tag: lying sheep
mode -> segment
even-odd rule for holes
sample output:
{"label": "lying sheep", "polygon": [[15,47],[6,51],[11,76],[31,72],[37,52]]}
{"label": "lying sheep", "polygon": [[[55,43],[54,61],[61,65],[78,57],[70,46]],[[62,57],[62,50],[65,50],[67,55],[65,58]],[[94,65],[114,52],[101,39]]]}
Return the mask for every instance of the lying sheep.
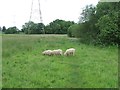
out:
{"label": "lying sheep", "polygon": [[60,49],[56,49],[58,50],[54,50],[52,51],[53,55],[62,55],[62,50]]}
{"label": "lying sheep", "polygon": [[74,56],[75,52],[75,49],[73,48],[69,48],[71,49],[67,49],[64,54],[66,56],[70,56],[70,55]]}
{"label": "lying sheep", "polygon": [[53,51],[51,50],[46,50],[41,53],[44,55],[49,55],[49,56],[53,55]]}

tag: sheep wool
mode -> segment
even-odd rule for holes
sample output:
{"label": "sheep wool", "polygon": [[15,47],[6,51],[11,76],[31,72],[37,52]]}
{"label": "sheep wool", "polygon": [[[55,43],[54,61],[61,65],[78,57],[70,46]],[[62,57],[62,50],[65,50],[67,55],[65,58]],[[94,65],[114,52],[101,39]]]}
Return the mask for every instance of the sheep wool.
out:
{"label": "sheep wool", "polygon": [[64,54],[66,56],[70,56],[70,55],[74,56],[75,52],[75,49],[74,48],[70,48],[66,50]]}
{"label": "sheep wool", "polygon": [[53,55],[62,55],[62,50],[60,49],[56,49],[58,50],[53,50],[52,54],[53,52]]}
{"label": "sheep wool", "polygon": [[53,55],[53,51],[51,50],[46,50],[41,53],[44,55],[49,55],[49,56]]}

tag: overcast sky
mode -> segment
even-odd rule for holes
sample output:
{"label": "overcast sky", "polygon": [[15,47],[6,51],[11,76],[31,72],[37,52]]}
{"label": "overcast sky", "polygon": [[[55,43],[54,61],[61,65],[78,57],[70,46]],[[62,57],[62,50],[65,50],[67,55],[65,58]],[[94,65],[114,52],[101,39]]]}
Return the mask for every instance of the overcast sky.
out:
{"label": "overcast sky", "polygon": [[[42,15],[43,23],[46,25],[50,23],[51,22],[56,19],[60,19],[68,21],[73,21],[78,22],[79,19],[78,19],[82,10],[82,8],[86,6],[91,4],[95,5],[97,4],[99,0],[40,0]],[[31,6],[32,0],[0,0],[0,26],[6,26],[7,28],[13,26],[17,26],[20,30],[23,24],[24,26],[24,23],[29,21],[31,9]],[[38,0],[33,0],[33,11],[31,20],[37,23],[40,22],[39,15]]]}

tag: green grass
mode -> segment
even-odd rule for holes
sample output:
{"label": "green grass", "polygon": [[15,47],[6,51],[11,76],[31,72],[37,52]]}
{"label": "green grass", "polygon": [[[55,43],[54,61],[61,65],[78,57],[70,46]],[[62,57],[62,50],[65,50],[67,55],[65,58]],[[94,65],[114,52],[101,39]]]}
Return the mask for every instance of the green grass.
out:
{"label": "green grass", "polygon": [[2,89],[2,35],[0,33],[0,89]]}
{"label": "green grass", "polygon": [[[105,47],[94,46],[90,45],[86,45],[81,43],[76,39],[68,38],[67,36],[63,35],[3,35],[2,46],[3,50],[2,51],[2,57],[3,55],[2,62],[3,69],[2,72],[3,75],[2,80],[3,88],[14,88],[12,87],[19,88],[49,88],[114,88],[118,87],[118,51],[117,47],[113,46]],[[64,52],[67,48],[71,48],[72,47],[76,49],[76,51],[75,56],[71,56],[67,57],[63,56],[44,56],[41,54],[43,50],[50,49],[56,49],[61,48]]]}

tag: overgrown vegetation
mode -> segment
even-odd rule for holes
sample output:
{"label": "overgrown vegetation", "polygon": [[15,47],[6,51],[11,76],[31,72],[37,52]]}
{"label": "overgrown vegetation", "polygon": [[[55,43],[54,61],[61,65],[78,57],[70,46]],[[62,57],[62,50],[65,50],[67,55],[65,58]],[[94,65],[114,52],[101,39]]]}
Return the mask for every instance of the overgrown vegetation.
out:
{"label": "overgrown vegetation", "polygon": [[[3,88],[117,88],[118,86],[118,51],[117,47],[113,46],[105,47],[99,47],[83,44],[78,42],[78,40],[73,38],[69,38],[65,35],[3,35],[2,46],[2,82]],[[74,47],[76,50],[75,56],[71,56],[67,57],[63,56],[44,56],[41,54],[43,50],[50,49],[56,49],[61,48],[64,52],[67,48],[71,48],[69,47]]]}
{"label": "overgrown vegetation", "polygon": [[[11,27],[7,28],[4,26],[1,28],[0,26],[0,30],[6,34],[1,34],[2,38],[2,87],[5,88],[117,88],[118,86],[118,49],[117,45],[120,40],[120,30],[118,26],[120,26],[120,19],[118,15],[120,14],[120,3],[115,2],[109,3],[111,2],[100,2],[95,6],[91,5],[87,5],[83,10],[81,14],[79,19],[79,23],[75,23],[71,21],[68,21],[57,19],[45,26],[43,23],[35,23],[31,21],[26,23],[22,27],[21,31],[16,27]],[[49,49],[62,49],[63,51],[72,47],[76,49],[75,56],[46,56],[42,55],[42,51]],[[57,34],[68,34],[66,35],[55,35]],[[26,34],[17,34],[20,32],[24,33]],[[94,43],[96,45],[90,45]],[[110,45],[108,46],[102,46],[104,45]]]}
{"label": "overgrown vegetation", "polygon": [[55,20],[49,24],[45,26],[44,24],[40,23],[35,23],[31,21],[27,23],[26,22],[24,26],[23,24],[22,30],[24,33],[29,34],[67,34],[67,29],[73,24],[75,23],[73,22],[62,20],[57,19]]}
{"label": "overgrown vegetation", "polygon": [[79,28],[80,30],[79,24],[74,24],[70,26],[67,31],[67,35],[70,37],[78,37],[79,33]]}
{"label": "overgrown vegetation", "polygon": [[[4,31],[6,35],[7,34],[17,34],[19,30],[18,29],[17,27],[10,27]],[[4,30],[4,29],[3,28],[3,30]]]}
{"label": "overgrown vegetation", "polygon": [[74,24],[74,22],[62,20],[56,19],[56,20],[52,22],[48,25],[46,25],[45,30],[46,34],[67,34],[67,30],[70,26]]}
{"label": "overgrown vegetation", "polygon": [[[117,27],[120,25],[120,21],[118,16],[120,13],[120,9],[119,11],[120,6],[120,2],[100,2],[95,6],[91,5],[87,5],[83,10],[81,14],[79,19],[79,23],[77,24],[71,21],[69,21],[61,20],[57,19],[45,26],[43,23],[35,23],[31,21],[26,23],[23,26],[21,30],[26,34],[68,34],[69,37],[74,37],[79,38],[81,42],[89,44],[93,44],[110,45],[115,45],[119,43],[120,39],[120,29]],[[6,29],[5,25],[2,29],[2,31],[8,34],[10,34],[19,33],[18,29],[14,27]]]}
{"label": "overgrown vegetation", "polygon": [[[93,5],[87,5],[83,10],[81,14],[80,20],[79,21],[79,29],[77,29],[77,32],[76,29],[72,30],[73,33],[75,31],[76,33],[74,35],[75,37],[79,37],[81,41],[86,43],[101,44],[110,45],[111,44],[118,44],[120,40],[120,29],[118,29],[118,25],[120,22],[118,20],[118,13],[120,13],[119,7],[120,5],[120,3],[116,2],[99,2],[95,8]],[[71,30],[68,30],[68,36],[70,32],[69,31]],[[76,26],[77,28],[78,26]]]}
{"label": "overgrown vegetation", "polygon": [[45,26],[44,25],[43,23],[35,23],[31,21],[27,22],[29,23],[24,23],[26,24],[22,26],[22,31],[26,34],[43,34],[44,32],[44,30],[43,30]]}

